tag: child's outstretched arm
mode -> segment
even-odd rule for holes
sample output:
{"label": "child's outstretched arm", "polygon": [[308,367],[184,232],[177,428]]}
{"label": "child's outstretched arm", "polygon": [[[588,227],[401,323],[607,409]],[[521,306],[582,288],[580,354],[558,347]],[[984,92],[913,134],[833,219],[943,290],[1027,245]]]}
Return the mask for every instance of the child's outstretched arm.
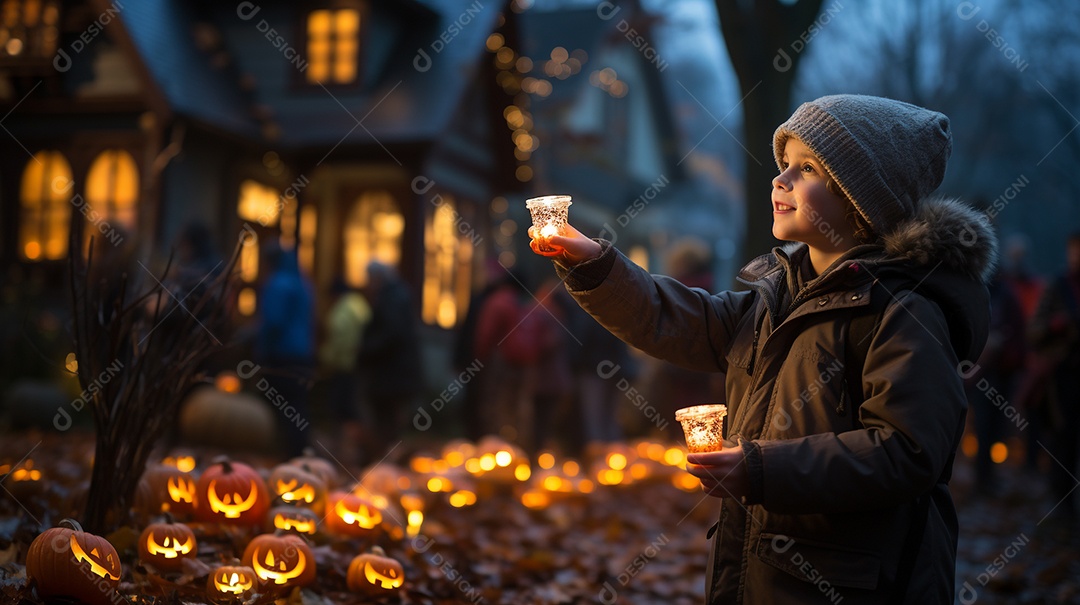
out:
{"label": "child's outstretched arm", "polygon": [[603,326],[625,342],[652,356],[698,371],[726,371],[728,353],[738,324],[752,308],[755,295],[752,291],[711,293],[699,288],[691,288],[671,278],[650,274],[618,252],[610,242],[588,238],[569,224],[557,235],[545,238],[530,228],[530,246],[535,253],[551,258],[568,291],[582,307]]}

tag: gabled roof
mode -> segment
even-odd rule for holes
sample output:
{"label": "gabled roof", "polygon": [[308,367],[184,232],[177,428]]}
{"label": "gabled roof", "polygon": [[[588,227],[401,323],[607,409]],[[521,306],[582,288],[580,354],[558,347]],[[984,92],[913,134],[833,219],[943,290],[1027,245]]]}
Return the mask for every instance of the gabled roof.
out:
{"label": "gabled roof", "polygon": [[[179,0],[137,0],[124,6],[123,21],[144,64],[169,104],[178,113],[249,138],[261,138],[262,118],[272,122],[278,133],[274,143],[287,148],[330,147],[341,144],[362,146],[435,140],[447,127],[468,86],[475,86],[476,69],[505,1],[464,3],[452,0],[373,1],[362,47],[364,86],[323,88],[304,84],[297,68],[267,36],[266,28],[275,27],[285,44],[295,48],[303,43],[295,28],[303,8],[289,2],[264,0],[255,4],[261,12],[244,20],[234,4],[196,2],[197,8]],[[223,35],[217,58],[197,47],[194,34],[197,24],[209,22]],[[251,81],[250,92],[240,89],[241,77]]]}
{"label": "gabled roof", "polygon": [[196,48],[193,32],[196,18],[188,4],[170,0],[139,0],[124,4],[121,20],[143,63],[172,110],[228,131],[247,137],[256,137],[259,133],[259,126],[252,114],[249,102],[240,91],[235,75],[224,69],[212,67],[208,55]]}

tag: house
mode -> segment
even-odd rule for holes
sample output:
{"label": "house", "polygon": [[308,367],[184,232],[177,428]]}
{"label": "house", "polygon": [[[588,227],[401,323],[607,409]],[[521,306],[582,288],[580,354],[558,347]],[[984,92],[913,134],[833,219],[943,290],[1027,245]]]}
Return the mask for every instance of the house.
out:
{"label": "house", "polygon": [[416,291],[425,323],[452,328],[464,313],[479,260],[491,253],[490,206],[506,206],[505,195],[521,189],[511,142],[495,134],[505,107],[514,100],[495,84],[495,69],[486,44],[494,31],[513,28],[514,13],[498,2],[461,3],[448,0],[316,0],[300,3],[269,0],[220,3],[207,0],[11,0],[0,16],[0,99],[5,153],[0,161],[0,266],[49,275],[62,275],[71,215],[82,214],[93,228],[87,230],[114,245],[137,245],[145,255],[165,256],[184,226],[197,220],[208,226],[223,257],[244,233],[239,272],[248,285],[239,297],[240,312],[254,314],[259,243],[272,238],[297,251],[303,268],[324,292],[338,275],[360,286],[368,260],[393,264]]}
{"label": "house", "polygon": [[[359,286],[369,259],[394,265],[414,289],[422,321],[436,333],[461,323],[472,291],[482,283],[482,260],[496,258],[504,265],[540,261],[525,252],[526,196],[565,192],[575,196],[574,220],[631,246],[644,264],[649,245],[646,220],[630,225],[626,218],[681,189],[683,182],[669,103],[660,80],[666,62],[647,41],[650,17],[632,2],[613,8],[540,10],[523,1],[466,3],[447,0],[268,0],[219,3],[208,0],[10,0],[0,20],[0,138],[7,139],[0,163],[0,270],[37,278],[65,305],[64,267],[71,216],[86,218],[89,233],[112,246],[137,246],[142,257],[165,258],[188,223],[201,222],[209,228],[221,260],[242,240],[240,312],[256,312],[259,245],[272,238],[297,251],[302,267],[324,295],[339,275]],[[329,296],[317,297],[324,310]]]}

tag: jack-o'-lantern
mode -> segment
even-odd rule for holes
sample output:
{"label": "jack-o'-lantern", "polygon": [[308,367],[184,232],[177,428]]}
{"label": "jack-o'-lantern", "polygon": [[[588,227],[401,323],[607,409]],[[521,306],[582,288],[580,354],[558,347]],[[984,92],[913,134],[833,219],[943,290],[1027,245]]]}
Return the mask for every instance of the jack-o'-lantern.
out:
{"label": "jack-o'-lantern", "polygon": [[233,565],[224,565],[216,568],[208,575],[206,590],[208,596],[216,603],[231,603],[244,601],[258,591],[260,583],[255,571],[249,566]]}
{"label": "jack-o'-lantern", "polygon": [[199,479],[196,490],[197,495],[196,516],[201,521],[251,525],[261,524],[269,507],[269,497],[262,477],[251,467],[242,463],[226,460],[218,461],[205,470]]}
{"label": "jack-o'-lantern", "polygon": [[266,587],[283,587],[306,586],[314,581],[316,572],[314,556],[306,541],[295,534],[287,534],[283,533],[263,534],[256,537],[249,543],[243,554],[243,563],[251,568]]}
{"label": "jack-o'-lantern", "polygon": [[30,545],[26,558],[26,574],[37,587],[38,595],[44,598],[56,596],[75,598],[92,605],[105,605],[111,603],[122,572],[119,556],[114,548],[105,538],[82,531],[81,526],[73,520],[65,519],[58,525],[69,526],[52,528],[40,534]]}
{"label": "jack-o'-lantern", "polygon": [[170,518],[166,522],[150,524],[144,530],[140,536],[138,544],[139,558],[143,563],[163,571],[178,571],[182,568],[183,559],[196,557],[197,551],[197,544],[192,530],[184,524],[174,523]]}
{"label": "jack-o'-lantern", "polygon": [[382,596],[391,594],[398,591],[404,584],[404,574],[402,566],[397,560],[387,556],[382,548],[375,546],[370,553],[359,555],[352,560],[347,572],[347,584],[350,590],[356,591],[369,596]]}
{"label": "jack-o'-lantern", "polygon": [[269,485],[272,495],[279,497],[285,502],[307,507],[316,511],[321,512],[325,503],[326,489],[325,481],[305,467],[289,463],[277,466],[269,476]]}
{"label": "jack-o'-lantern", "polygon": [[37,492],[42,484],[43,474],[41,470],[35,467],[34,460],[28,458],[18,463],[0,465],[0,481],[4,482],[4,487],[17,499],[26,498]]}
{"label": "jack-o'-lantern", "polygon": [[314,455],[310,449],[306,449],[304,455],[290,460],[287,464],[304,468],[309,472],[323,479],[325,485],[328,490],[334,489],[341,485],[340,477],[336,464],[326,459]]}
{"label": "jack-o'-lantern", "polygon": [[301,534],[312,535],[318,531],[319,515],[310,509],[293,505],[282,505],[270,509],[267,518],[267,530],[272,532],[276,530],[290,531]]}
{"label": "jack-o'-lantern", "polygon": [[166,512],[178,517],[184,517],[194,512],[196,496],[196,483],[191,474],[172,466],[162,464],[149,466],[143,475],[137,488],[135,505],[138,510],[151,515]]}
{"label": "jack-o'-lantern", "polygon": [[327,504],[328,511],[325,520],[326,525],[333,533],[355,536],[365,536],[382,523],[383,517],[382,512],[372,500],[347,492],[335,492],[328,497]]}

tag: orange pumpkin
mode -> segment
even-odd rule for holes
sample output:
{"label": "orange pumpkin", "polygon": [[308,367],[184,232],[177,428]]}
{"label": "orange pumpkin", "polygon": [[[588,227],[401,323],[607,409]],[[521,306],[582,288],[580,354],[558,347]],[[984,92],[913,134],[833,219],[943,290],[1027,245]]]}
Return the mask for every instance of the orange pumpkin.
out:
{"label": "orange pumpkin", "polygon": [[334,533],[353,536],[366,536],[382,523],[383,519],[382,511],[370,500],[349,492],[334,492],[328,497],[325,524]]}
{"label": "orange pumpkin", "polygon": [[321,477],[311,472],[309,467],[289,463],[277,466],[269,476],[269,485],[272,495],[280,498],[285,502],[307,507],[313,510],[321,512],[325,503],[326,491],[326,483]]}
{"label": "orange pumpkin", "polygon": [[197,551],[197,544],[192,530],[186,525],[173,522],[170,518],[165,522],[148,525],[140,536],[138,544],[139,557],[142,562],[160,570],[169,571],[177,571],[181,569],[184,559],[195,558]]}
{"label": "orange pumpkin", "polygon": [[205,470],[197,483],[196,492],[197,496],[196,517],[201,521],[251,525],[262,524],[269,506],[269,497],[262,477],[251,467],[245,464],[224,459],[217,462]]}
{"label": "orange pumpkin", "polygon": [[397,592],[404,584],[404,574],[402,566],[398,561],[388,556],[380,547],[375,546],[370,553],[359,555],[352,560],[347,571],[347,584],[349,589],[366,595],[375,597],[388,595]]}
{"label": "orange pumpkin", "polygon": [[245,601],[259,590],[260,584],[259,578],[251,567],[238,565],[222,565],[213,570],[208,576],[206,590],[208,596],[214,603],[231,603]]}
{"label": "orange pumpkin", "polygon": [[38,595],[44,598],[54,596],[75,598],[91,605],[106,605],[112,603],[122,572],[119,557],[115,549],[105,538],[85,532],[76,521],[65,519],[58,524],[70,526],[52,528],[41,533],[30,545],[26,559],[26,572],[29,579],[36,585]]}
{"label": "orange pumpkin", "polygon": [[151,516],[165,511],[177,517],[184,517],[194,512],[196,496],[196,482],[190,473],[169,465],[157,464],[148,467],[140,480],[136,493],[135,508]]}
{"label": "orange pumpkin", "polygon": [[268,513],[266,526],[268,531],[272,532],[276,530],[290,531],[300,534],[312,535],[317,532],[320,519],[319,515],[310,509],[293,505],[283,505],[272,508]]}
{"label": "orange pumpkin", "polygon": [[305,586],[313,582],[316,574],[314,555],[304,539],[294,534],[275,533],[256,536],[248,545],[243,554],[243,563],[254,570],[256,577],[260,579],[266,588],[277,588]]}

